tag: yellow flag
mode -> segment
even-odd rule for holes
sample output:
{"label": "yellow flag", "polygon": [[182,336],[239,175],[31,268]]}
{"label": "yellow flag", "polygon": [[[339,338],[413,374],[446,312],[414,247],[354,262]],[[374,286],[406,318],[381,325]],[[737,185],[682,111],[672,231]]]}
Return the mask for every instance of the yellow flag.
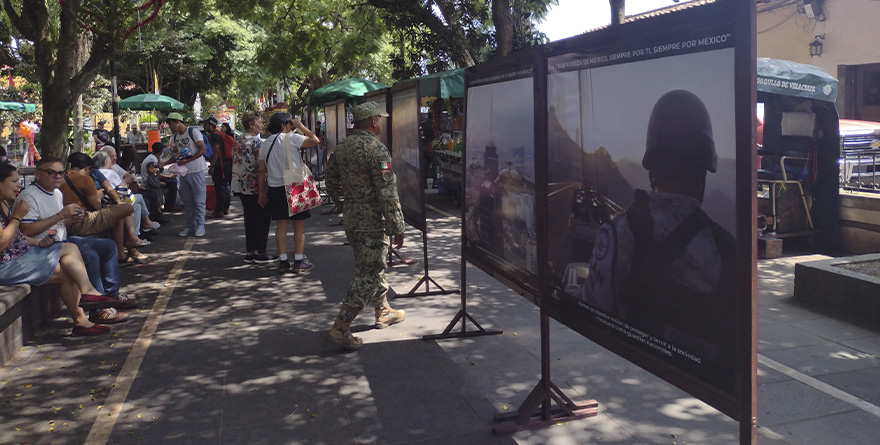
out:
{"label": "yellow flag", "polygon": [[154,94],[159,94],[159,89],[158,84],[157,73],[158,72],[154,71]]}

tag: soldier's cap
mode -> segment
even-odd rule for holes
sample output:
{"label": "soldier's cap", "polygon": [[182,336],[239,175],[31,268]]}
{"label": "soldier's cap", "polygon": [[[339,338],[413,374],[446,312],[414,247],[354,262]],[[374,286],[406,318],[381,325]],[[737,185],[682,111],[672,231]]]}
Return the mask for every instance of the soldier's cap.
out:
{"label": "soldier's cap", "polygon": [[354,122],[362,121],[376,116],[389,117],[389,114],[382,112],[378,104],[375,102],[370,101],[356,106],[353,110],[353,116]]}
{"label": "soldier's cap", "polygon": [[176,112],[172,112],[167,115],[166,120],[175,120],[183,122],[186,122],[181,114]]}
{"label": "soldier's cap", "polygon": [[98,124],[105,124],[106,122],[105,120],[102,120],[98,121]]}
{"label": "soldier's cap", "polygon": [[215,128],[218,124],[218,120],[215,117],[211,116],[199,122],[202,124],[203,124],[207,123],[215,126]]}

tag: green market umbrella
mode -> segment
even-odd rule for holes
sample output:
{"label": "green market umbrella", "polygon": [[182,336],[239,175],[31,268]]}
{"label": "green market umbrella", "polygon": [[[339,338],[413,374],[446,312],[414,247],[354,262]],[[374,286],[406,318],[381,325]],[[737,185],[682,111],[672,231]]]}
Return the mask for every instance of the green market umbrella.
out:
{"label": "green market umbrella", "polygon": [[386,85],[368,80],[359,78],[351,78],[335,82],[324,86],[311,93],[307,102],[310,105],[321,105],[341,99],[345,99],[361,97],[368,92],[386,88]]}
{"label": "green market umbrella", "polygon": [[460,98],[464,96],[464,68],[426,75],[418,78],[419,84],[419,92],[421,97],[434,97],[446,99],[451,97],[454,98]]}
{"label": "green market umbrella", "polygon": [[25,104],[18,102],[0,102],[0,110],[5,111],[32,112],[36,111],[36,104]]}
{"label": "green market umbrella", "polygon": [[119,108],[123,109],[140,110],[144,111],[155,110],[166,112],[184,109],[184,104],[176,99],[167,96],[154,94],[140,94],[119,101]]}

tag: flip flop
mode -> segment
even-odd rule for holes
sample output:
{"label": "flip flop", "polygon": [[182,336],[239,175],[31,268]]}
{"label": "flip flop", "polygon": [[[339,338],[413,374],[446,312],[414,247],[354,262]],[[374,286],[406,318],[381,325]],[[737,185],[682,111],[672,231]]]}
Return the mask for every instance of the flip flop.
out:
{"label": "flip flop", "polygon": [[118,260],[119,266],[120,268],[130,266],[136,264],[141,263],[140,259],[139,258],[135,258],[128,256],[127,256],[123,258],[125,259],[120,259]]}

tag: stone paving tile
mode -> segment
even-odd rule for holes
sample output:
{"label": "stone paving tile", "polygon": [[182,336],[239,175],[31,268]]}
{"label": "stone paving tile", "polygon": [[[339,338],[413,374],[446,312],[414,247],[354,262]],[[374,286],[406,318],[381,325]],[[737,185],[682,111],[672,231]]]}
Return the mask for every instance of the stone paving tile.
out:
{"label": "stone paving tile", "polygon": [[859,370],[830,374],[817,377],[818,379],[835,387],[875,405],[880,406],[880,368],[871,368]]}
{"label": "stone paving tile", "polygon": [[780,301],[766,305],[759,305],[758,318],[759,327],[774,324],[791,324],[801,322],[805,322],[822,319],[824,315],[817,311],[798,306],[788,301]]}
{"label": "stone paving tile", "polygon": [[869,368],[880,367],[880,360],[868,354],[857,351],[837,343],[826,344],[766,352],[764,355],[791,368],[811,376]]}
{"label": "stone paving tile", "polygon": [[772,430],[782,436],[785,441],[792,444],[876,444],[880,427],[880,418],[860,410],[856,411],[833,415],[822,415],[806,420],[773,426]]}
{"label": "stone paving tile", "polygon": [[758,353],[763,353],[769,351],[778,350],[829,343],[829,340],[805,330],[802,325],[774,324],[759,324],[757,344]]}
{"label": "stone paving tile", "polygon": [[865,353],[870,354],[876,358],[880,358],[880,335],[852,340],[842,341],[840,343],[853,349]]}
{"label": "stone paving tile", "polygon": [[286,369],[257,371],[252,369],[227,374],[223,390],[222,423],[224,428],[236,429],[265,424],[276,424],[288,427],[307,426],[317,423],[323,424],[324,428],[318,428],[314,425],[309,428],[327,430],[332,424],[342,428],[349,423],[345,405],[339,396],[340,388],[332,368],[325,362],[316,362],[306,366],[302,365]]}
{"label": "stone paving tile", "polygon": [[494,360],[476,361],[443,365],[438,368],[451,383],[454,392],[466,400],[471,409],[486,426],[492,426],[494,414],[515,411],[539,381],[540,377],[540,366],[535,366],[532,361],[514,357]]}
{"label": "stone paving tile", "polygon": [[825,394],[800,382],[789,380],[770,384],[762,385],[758,394],[758,424],[772,429],[781,424],[852,411],[856,408],[852,405]]}
{"label": "stone paving tile", "polygon": [[117,423],[107,443],[161,444],[212,445],[218,444],[220,440],[220,431],[215,428],[201,430],[189,420],[178,422],[169,422],[164,420],[160,422],[156,421],[149,423],[138,422],[134,423]]}
{"label": "stone paving tile", "polygon": [[858,327],[850,321],[831,318],[822,318],[824,319],[807,321],[791,324],[794,326],[816,335],[835,342],[839,342],[870,337],[877,337],[878,333],[876,330],[870,330]]}
{"label": "stone paving tile", "polygon": [[446,434],[452,431],[472,431],[483,427],[482,421],[470,410],[466,401],[455,392],[455,386],[435,367],[414,372],[409,369],[402,369],[383,367],[340,370],[346,374],[338,377],[341,389],[341,396],[347,408],[358,442],[406,442],[441,433]]}
{"label": "stone paving tile", "polygon": [[319,419],[313,418],[305,421],[283,421],[283,422],[244,426],[240,428],[224,428],[221,432],[219,443],[231,445],[266,445],[289,444],[331,445],[352,444],[357,443],[350,425],[345,422],[327,421],[327,419]]}
{"label": "stone paving tile", "polygon": [[757,384],[759,388],[758,390],[760,391],[760,387],[764,385],[781,381],[791,380],[789,379],[791,378],[771,368],[764,365],[759,362],[757,366]]}

